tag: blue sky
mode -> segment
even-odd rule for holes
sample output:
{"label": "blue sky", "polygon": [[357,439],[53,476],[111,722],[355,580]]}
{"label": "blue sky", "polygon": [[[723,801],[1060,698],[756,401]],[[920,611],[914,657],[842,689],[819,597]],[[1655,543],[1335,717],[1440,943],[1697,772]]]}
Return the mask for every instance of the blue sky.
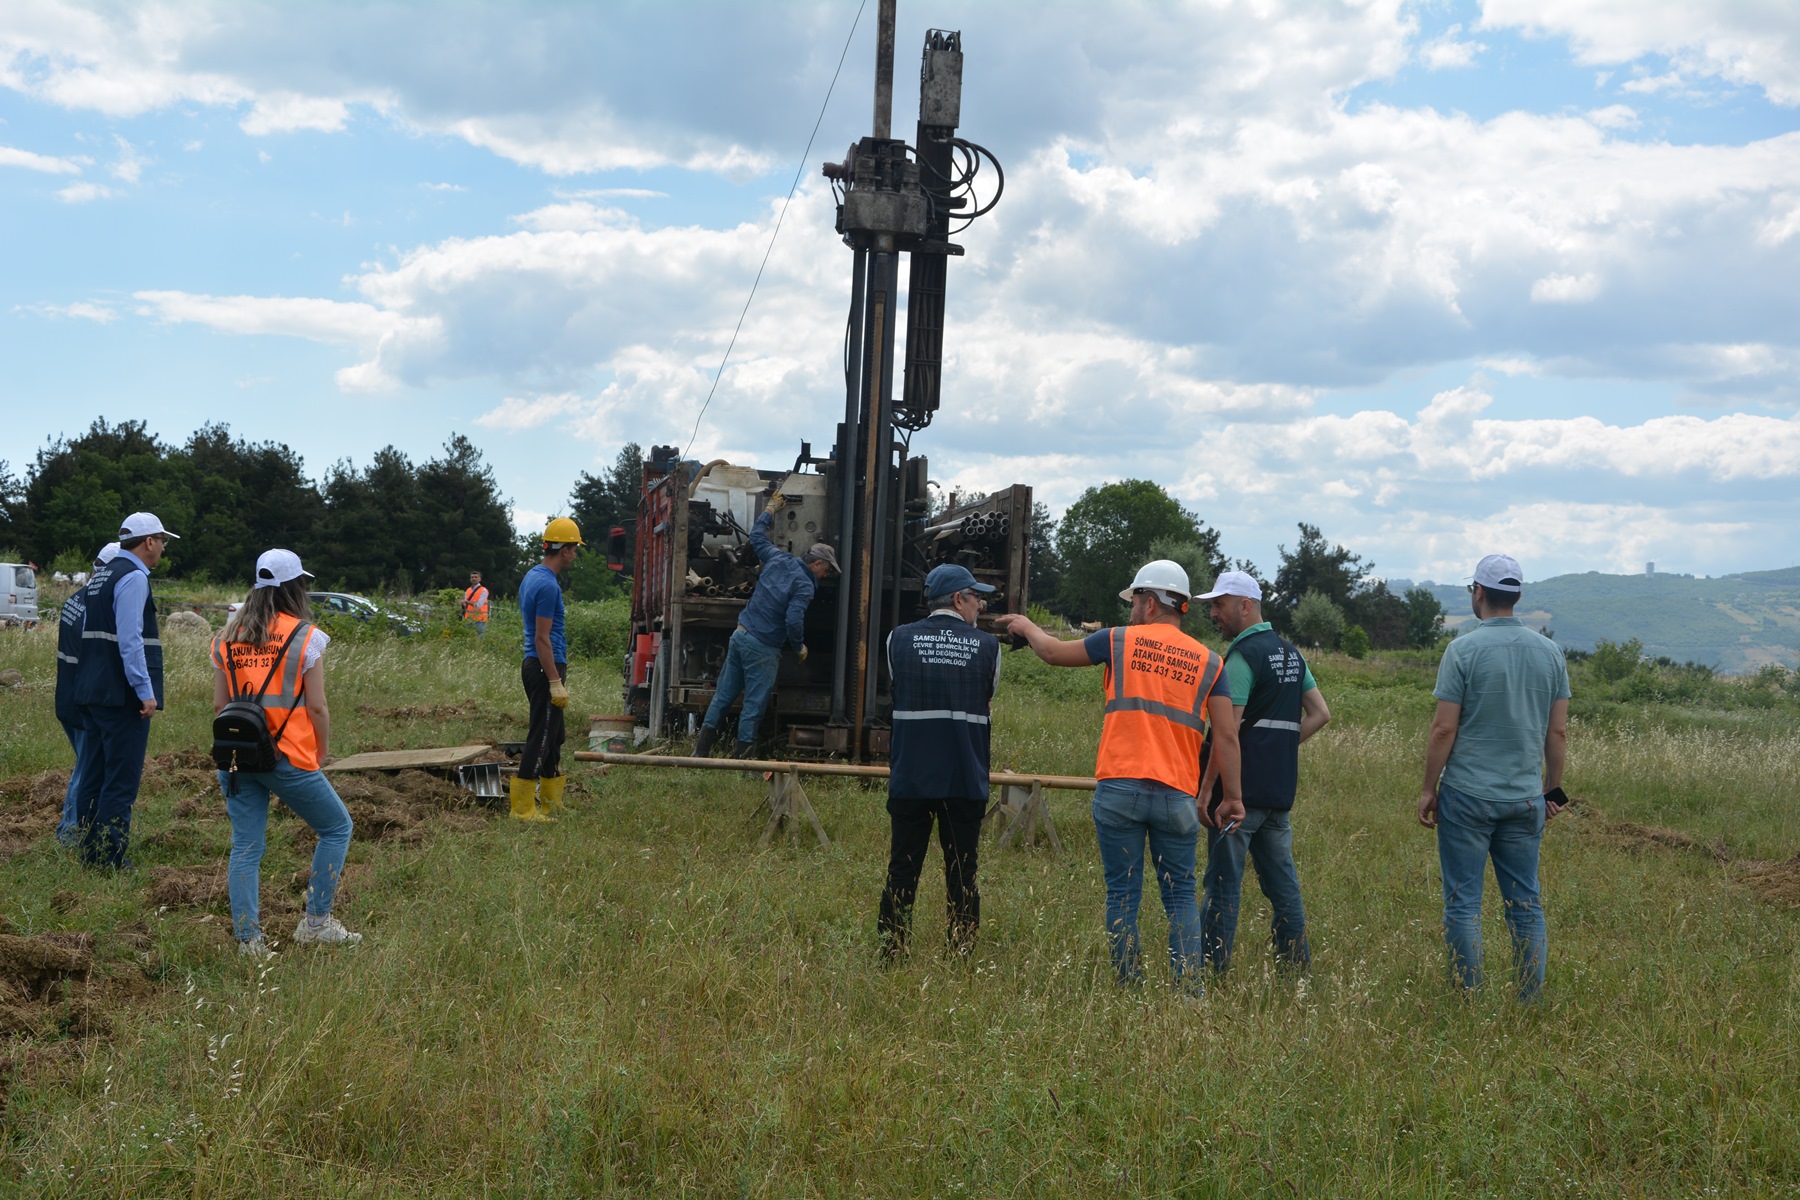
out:
{"label": "blue sky", "polygon": [[[895,128],[911,129],[917,47],[926,27],[961,28],[966,45],[964,132],[1006,164],[1007,195],[951,265],[944,412],[916,441],[945,487],[1030,483],[1055,510],[1107,479],[1154,478],[1222,531],[1227,550],[1266,567],[1307,520],[1396,576],[1455,578],[1488,549],[1514,552],[1534,578],[1587,569],[1728,572],[1800,563],[1800,290],[1800,31],[1779,0],[1262,4],[901,4]],[[422,459],[459,431],[480,444],[524,525],[560,509],[577,472],[609,464],[623,442],[686,444],[852,25],[857,4],[84,4],[13,0],[0,14],[0,456],[21,471],[47,439],[80,433],[95,417],[138,418],[177,443],[208,420],[294,447],[313,474],[391,443]],[[864,14],[754,305],[692,453],[772,466],[831,439],[849,266],[816,166],[868,131],[873,10]]]}

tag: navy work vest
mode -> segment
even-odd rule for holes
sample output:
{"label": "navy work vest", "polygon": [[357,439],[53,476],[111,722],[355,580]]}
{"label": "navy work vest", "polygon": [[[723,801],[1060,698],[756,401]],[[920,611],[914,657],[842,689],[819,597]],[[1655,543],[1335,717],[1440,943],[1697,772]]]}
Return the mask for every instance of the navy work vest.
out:
{"label": "navy work vest", "polygon": [[963,799],[985,803],[989,795],[990,705],[999,658],[999,641],[951,613],[940,613],[894,630],[887,641],[893,699],[889,796],[904,799]]}
{"label": "navy work vest", "polygon": [[1247,807],[1280,810],[1292,808],[1297,791],[1300,720],[1306,664],[1296,647],[1269,629],[1236,642],[1229,655],[1240,656],[1254,673],[1254,682],[1241,719],[1239,737],[1241,754],[1243,799]]}
{"label": "navy work vest", "polygon": [[84,592],[79,587],[62,606],[58,634],[57,665],[54,701],[56,718],[61,722],[72,723],[77,719],[76,703],[74,699],[76,667],[79,659],[83,628]]}
{"label": "navy work vest", "polygon": [[[131,559],[119,558],[100,568],[82,590],[85,606],[82,640],[75,672],[75,702],[82,706],[138,708],[140,701],[126,677],[118,642],[113,594],[120,579],[138,567]],[[163,656],[153,598],[146,588],[142,626],[145,663],[159,710],[164,704]]]}

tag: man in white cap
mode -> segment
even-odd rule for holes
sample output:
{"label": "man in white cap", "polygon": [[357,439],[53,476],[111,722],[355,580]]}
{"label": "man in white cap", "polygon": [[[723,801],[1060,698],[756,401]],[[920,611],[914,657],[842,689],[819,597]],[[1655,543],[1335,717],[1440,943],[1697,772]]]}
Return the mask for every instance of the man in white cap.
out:
{"label": "man in white cap", "polygon": [[1416,808],[1420,824],[1437,830],[1444,902],[1444,928],[1455,978],[1464,990],[1480,986],[1482,971],[1480,919],[1485,866],[1491,857],[1511,938],[1518,995],[1526,1003],[1536,999],[1544,982],[1547,940],[1538,880],[1539,849],[1545,822],[1560,811],[1570,689],[1563,650],[1512,615],[1523,588],[1519,562],[1501,553],[1481,558],[1469,587],[1473,612],[1481,624],[1455,638],[1444,652],[1434,693],[1438,702],[1428,738],[1423,785]]}
{"label": "man in white cap", "polygon": [[[1272,940],[1278,960],[1303,969],[1311,962],[1303,906],[1293,855],[1290,816],[1297,792],[1299,745],[1330,721],[1330,712],[1303,657],[1292,643],[1276,634],[1261,612],[1262,587],[1254,577],[1240,570],[1221,573],[1212,591],[1196,598],[1209,602],[1212,621],[1230,641],[1225,658],[1225,674],[1237,723],[1245,817],[1233,830],[1209,829],[1201,911],[1204,960],[1219,973],[1228,967],[1235,938],[1246,855],[1254,862],[1259,886],[1272,907]],[[1223,798],[1209,760],[1202,781],[1201,797]]]}
{"label": "man in white cap", "polygon": [[1185,570],[1172,560],[1155,560],[1142,567],[1120,597],[1129,603],[1129,625],[1103,629],[1075,642],[1056,639],[1021,614],[1002,615],[995,621],[1003,634],[1023,637],[1043,662],[1059,666],[1103,665],[1104,715],[1092,809],[1106,886],[1106,928],[1113,965],[1121,984],[1143,978],[1137,919],[1147,867],[1153,868],[1167,917],[1171,969],[1180,987],[1197,992],[1202,949],[1196,891],[1196,845],[1201,819],[1198,796],[1202,737],[1210,716],[1224,797],[1212,818],[1224,824],[1242,818],[1236,726],[1219,656],[1180,628],[1192,594]]}
{"label": "man in white cap", "polygon": [[148,742],[151,717],[164,706],[162,648],[148,575],[161,561],[169,541],[176,538],[153,513],[136,512],[120,523],[118,554],[85,584],[82,643],[73,683],[83,731],[79,769],[86,778],[77,813],[84,864],[126,869],[125,850]]}
{"label": "man in white cap", "polygon": [[[57,655],[57,672],[54,698],[55,712],[74,751],[75,765],[70,774],[63,809],[57,831],[58,841],[67,846],[75,845],[77,832],[78,797],[86,781],[80,769],[82,729],[78,707],[74,699],[76,667],[80,657],[85,601],[84,589],[77,588],[61,608]],[[96,572],[119,553],[119,543],[115,541],[104,546],[93,561]]]}

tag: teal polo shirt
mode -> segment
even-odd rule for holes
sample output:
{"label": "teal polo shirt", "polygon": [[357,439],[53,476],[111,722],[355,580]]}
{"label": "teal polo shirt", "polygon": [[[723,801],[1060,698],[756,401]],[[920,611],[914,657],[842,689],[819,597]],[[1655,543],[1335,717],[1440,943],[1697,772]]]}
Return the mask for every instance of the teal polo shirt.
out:
{"label": "teal polo shirt", "polygon": [[[1255,680],[1255,672],[1243,656],[1232,653],[1238,643],[1248,637],[1272,628],[1271,623],[1266,621],[1248,627],[1233,638],[1226,652],[1225,672],[1232,703],[1236,706],[1246,706]],[[1302,693],[1317,689],[1316,683],[1308,665],[1305,669],[1302,685]]]}
{"label": "teal polo shirt", "polygon": [[1434,695],[1440,700],[1461,705],[1458,732],[1440,782],[1478,799],[1505,801],[1534,798],[1543,794],[1542,772],[1544,744],[1553,703],[1571,697],[1563,648],[1514,617],[1491,618],[1451,641],[1442,658]]}

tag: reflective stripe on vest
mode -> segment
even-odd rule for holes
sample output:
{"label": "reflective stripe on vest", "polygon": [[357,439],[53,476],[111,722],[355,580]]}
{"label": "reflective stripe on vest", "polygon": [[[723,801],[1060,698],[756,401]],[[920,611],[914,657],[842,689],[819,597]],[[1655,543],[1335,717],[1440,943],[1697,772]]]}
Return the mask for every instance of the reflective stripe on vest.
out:
{"label": "reflective stripe on vest", "polygon": [[[1103,734],[1095,771],[1098,778],[1148,778],[1194,795],[1199,783],[1199,755],[1208,698],[1223,668],[1223,658],[1172,626],[1114,627],[1110,637],[1111,660],[1106,671]],[[1141,641],[1153,640],[1160,649],[1144,651],[1161,657],[1133,670],[1131,657]],[[1143,689],[1153,691],[1152,695],[1128,694]],[[1190,678],[1188,666],[1196,667]]]}
{"label": "reflective stripe on vest", "polygon": [[1301,723],[1264,718],[1253,723],[1252,728],[1264,728],[1299,733]]}
{"label": "reflective stripe on vest", "polygon": [[913,710],[907,711],[895,710],[891,715],[893,720],[947,720],[962,721],[975,724],[986,725],[990,723],[989,715],[975,714],[954,710],[941,709],[939,710]]}

